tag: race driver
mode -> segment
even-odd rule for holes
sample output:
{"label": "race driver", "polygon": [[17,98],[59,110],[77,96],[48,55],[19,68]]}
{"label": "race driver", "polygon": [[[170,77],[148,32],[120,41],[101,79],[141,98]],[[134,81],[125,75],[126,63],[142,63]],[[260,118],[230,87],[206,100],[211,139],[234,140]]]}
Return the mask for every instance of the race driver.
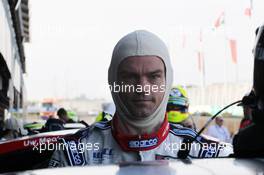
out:
{"label": "race driver", "polygon": [[[88,128],[80,131],[66,139],[62,139],[61,143],[65,145],[64,149],[59,149],[54,152],[49,165],[50,167],[77,166],[99,164],[108,164],[135,161],[148,161],[166,159],[176,159],[178,152],[182,145],[183,139],[195,137],[197,133],[191,129],[182,127],[178,125],[169,124],[166,114],[166,108],[173,79],[173,72],[168,51],[166,45],[159,37],[154,34],[144,30],[139,30],[128,34],[121,39],[116,45],[113,51],[111,62],[108,72],[108,81],[112,96],[116,107],[116,111],[111,121],[101,122],[96,123]],[[226,157],[233,153],[232,146],[208,140],[202,137],[198,137],[191,145],[189,156],[198,158],[207,157]]]}
{"label": "race driver", "polygon": [[195,124],[192,119],[192,117],[189,113],[188,108],[189,110],[189,99],[187,95],[187,91],[181,86],[173,86],[169,95],[169,99],[167,105],[167,112],[168,120],[170,123],[179,124],[185,127],[191,128],[195,130],[196,129]]}

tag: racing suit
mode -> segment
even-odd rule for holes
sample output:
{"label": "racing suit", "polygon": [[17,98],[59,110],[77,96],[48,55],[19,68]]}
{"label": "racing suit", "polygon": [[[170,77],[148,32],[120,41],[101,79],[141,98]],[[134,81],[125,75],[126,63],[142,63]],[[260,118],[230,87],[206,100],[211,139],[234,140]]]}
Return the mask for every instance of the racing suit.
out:
{"label": "racing suit", "polygon": [[[61,139],[61,144],[62,142],[65,148],[54,151],[48,167],[80,166],[84,165],[105,164],[109,164],[136,161],[149,161],[167,159],[177,159],[177,154],[180,149],[184,139],[190,139],[195,137],[197,133],[191,129],[180,126],[181,125],[170,124],[165,120],[159,131],[155,134],[139,137],[137,139],[129,137],[119,137],[114,128],[114,122],[108,121],[103,121],[94,124],[88,128],[79,131],[75,134],[67,138]],[[200,136],[191,144],[189,157],[195,158],[216,157],[226,157],[233,153],[233,149],[232,145],[209,140],[201,136]]]}

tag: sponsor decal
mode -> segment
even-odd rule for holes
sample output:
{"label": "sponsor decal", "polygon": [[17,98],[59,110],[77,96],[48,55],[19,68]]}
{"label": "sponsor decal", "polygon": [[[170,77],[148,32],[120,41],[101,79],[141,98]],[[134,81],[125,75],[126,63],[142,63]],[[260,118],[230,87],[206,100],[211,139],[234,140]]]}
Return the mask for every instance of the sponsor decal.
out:
{"label": "sponsor decal", "polygon": [[33,146],[44,144],[49,143],[54,143],[58,141],[56,140],[60,137],[58,136],[53,136],[49,137],[43,137],[32,139],[24,140],[23,145],[24,147]]}
{"label": "sponsor decal", "polygon": [[84,157],[82,153],[80,151],[79,153],[78,147],[78,143],[77,143],[74,141],[69,141],[67,142],[68,146],[68,154],[70,161],[70,162],[72,166],[76,166],[77,164],[77,166],[84,165],[85,163]]}
{"label": "sponsor decal", "polygon": [[113,149],[109,148],[105,148],[101,151],[97,151],[93,152],[93,163],[101,163],[106,160],[111,160],[113,157]]}
{"label": "sponsor decal", "polygon": [[52,159],[49,163],[49,167],[59,167],[60,164],[58,160]]}
{"label": "sponsor decal", "polygon": [[209,158],[216,157],[219,151],[217,146],[208,145],[210,146],[207,148],[202,148],[202,151],[199,157],[205,157]]}
{"label": "sponsor decal", "polygon": [[133,140],[128,142],[129,146],[129,148],[146,148],[154,146],[158,144],[158,139],[156,138],[152,138],[154,139],[139,140]]}

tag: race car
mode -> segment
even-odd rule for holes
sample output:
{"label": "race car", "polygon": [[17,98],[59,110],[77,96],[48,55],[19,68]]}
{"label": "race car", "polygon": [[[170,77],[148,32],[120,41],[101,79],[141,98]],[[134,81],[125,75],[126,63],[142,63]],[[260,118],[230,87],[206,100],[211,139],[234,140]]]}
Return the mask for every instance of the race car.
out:
{"label": "race car", "polygon": [[44,175],[57,174],[70,175],[75,174],[84,175],[88,174],[93,175],[103,174],[112,175],[132,175],[136,174],[153,175],[171,175],[175,174],[180,175],[209,175],[230,174],[253,175],[260,174],[264,173],[264,159],[245,159],[223,158],[221,159],[195,159],[168,161],[164,160],[160,161],[140,162],[129,162],[115,165],[99,166],[72,167],[49,169],[45,169],[14,173],[10,173],[13,175]]}
{"label": "race car", "polygon": [[1,167],[0,169],[0,173],[7,172],[25,170],[41,168],[47,167],[51,156],[53,152],[56,148],[56,144],[59,138],[63,138],[70,134],[73,134],[80,129],[67,129],[69,130],[64,130],[51,132],[47,132],[19,138],[6,141],[0,142],[0,163]]}

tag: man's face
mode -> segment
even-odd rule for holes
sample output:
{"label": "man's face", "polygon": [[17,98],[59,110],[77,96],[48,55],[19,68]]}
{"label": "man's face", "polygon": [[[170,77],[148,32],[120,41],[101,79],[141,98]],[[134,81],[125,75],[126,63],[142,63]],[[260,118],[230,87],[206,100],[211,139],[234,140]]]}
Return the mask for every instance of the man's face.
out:
{"label": "man's face", "polygon": [[243,107],[244,117],[249,119],[253,118],[251,117],[252,115],[252,109],[250,107],[246,106]]}
{"label": "man's face", "polygon": [[222,118],[217,117],[216,120],[215,120],[217,125],[222,126],[224,121]]}
{"label": "man's face", "polygon": [[62,114],[59,118],[65,122],[69,121],[68,120],[68,118],[67,114]]}
{"label": "man's face", "polygon": [[[119,94],[121,99],[126,106],[130,113],[138,118],[142,118],[150,116],[157,108],[161,102],[163,98],[165,91],[165,67],[163,61],[159,58],[155,56],[135,56],[133,57],[128,57],[122,61],[118,68],[118,84],[123,86],[125,90],[119,92]],[[133,90],[132,85],[134,88]]]}

